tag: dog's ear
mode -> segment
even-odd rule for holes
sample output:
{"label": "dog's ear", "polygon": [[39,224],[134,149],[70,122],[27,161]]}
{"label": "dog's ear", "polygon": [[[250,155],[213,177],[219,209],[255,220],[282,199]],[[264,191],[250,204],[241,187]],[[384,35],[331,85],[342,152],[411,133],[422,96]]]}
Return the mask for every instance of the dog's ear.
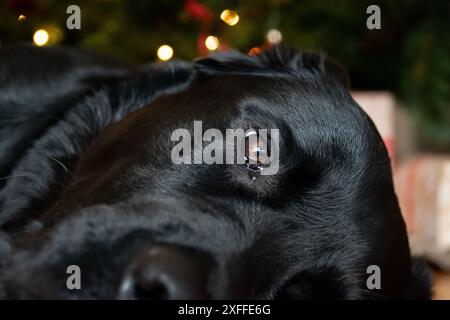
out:
{"label": "dog's ear", "polygon": [[331,58],[327,57],[325,60],[324,65],[326,72],[341,83],[342,84],[348,89],[350,89],[351,85],[350,78],[348,73],[345,67],[335,60]]}
{"label": "dog's ear", "polygon": [[302,57],[300,67],[311,69],[318,69],[322,73],[336,80],[347,88],[350,89],[350,78],[348,73],[345,67],[336,60],[323,54],[318,54],[314,52],[308,51],[303,51],[301,54]]}
{"label": "dog's ear", "polygon": [[[99,88],[119,81],[131,72],[131,68],[122,63],[74,49],[59,47],[38,47],[24,44],[0,47],[0,155],[0,177],[8,176],[15,163],[26,151],[30,147],[33,140],[45,131],[70,108],[81,100],[83,96]],[[6,180],[0,179],[0,189]]]}
{"label": "dog's ear", "polygon": [[332,78],[346,87],[350,88],[350,80],[346,69],[339,63],[333,59],[328,57],[324,54],[305,50],[300,50],[296,48],[283,45],[280,45],[266,50],[255,56],[244,55],[236,51],[225,53],[215,54],[198,59],[194,63],[194,67],[200,75],[206,75],[227,74],[272,76],[281,75],[295,77],[323,76]]}
{"label": "dog's ear", "polygon": [[130,112],[148,105],[159,96],[176,92],[183,89],[191,81],[192,75],[191,65],[175,61],[164,64],[151,65],[139,68],[128,68],[107,63],[77,49],[51,47],[43,48],[21,46],[9,48],[0,48],[0,114],[0,205],[0,227],[10,232],[24,225],[41,214],[42,209],[57,197],[65,183],[69,183],[71,178],[70,169],[74,167],[79,156],[96,136],[107,126],[122,119]]}
{"label": "dog's ear", "polygon": [[412,276],[411,280],[403,290],[400,298],[410,300],[427,300],[431,299],[432,295],[432,275],[430,270],[425,260],[417,257],[412,257]]}

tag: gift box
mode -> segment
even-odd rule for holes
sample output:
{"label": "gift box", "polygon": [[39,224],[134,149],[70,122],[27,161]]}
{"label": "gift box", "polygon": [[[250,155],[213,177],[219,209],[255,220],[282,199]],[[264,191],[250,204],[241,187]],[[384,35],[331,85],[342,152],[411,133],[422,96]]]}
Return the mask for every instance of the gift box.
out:
{"label": "gift box", "polygon": [[450,270],[450,157],[437,155],[423,155],[411,159],[401,165],[396,172],[395,177],[395,185],[401,209],[406,221],[412,252],[418,255],[424,256],[437,265],[446,270]]}
{"label": "gift box", "polygon": [[[424,155],[416,156],[403,163],[398,167],[394,166],[396,158],[396,142],[400,137],[396,136],[396,107],[395,97],[389,92],[357,92],[352,92],[352,96],[373,121],[379,132],[389,152],[394,167],[394,182],[399,202],[407,227],[411,249],[414,254],[423,256],[445,270],[450,270],[450,156]],[[402,136],[405,138],[405,131]]]}

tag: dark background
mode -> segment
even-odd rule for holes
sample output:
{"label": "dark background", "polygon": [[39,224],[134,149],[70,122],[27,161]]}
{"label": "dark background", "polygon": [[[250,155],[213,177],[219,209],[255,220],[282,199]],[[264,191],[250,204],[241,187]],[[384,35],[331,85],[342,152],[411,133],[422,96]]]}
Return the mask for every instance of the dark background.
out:
{"label": "dark background", "polygon": [[[190,60],[209,51],[204,46],[204,37],[214,34],[220,41],[219,51],[235,48],[247,53],[253,47],[262,48],[269,46],[266,37],[268,30],[276,28],[282,33],[282,43],[322,51],[334,57],[347,67],[351,76],[353,88],[359,90],[387,90],[393,92],[406,108],[412,110],[427,141],[437,149],[450,151],[450,16],[450,1],[444,0],[421,1],[413,0],[360,1],[356,0],[327,1],[321,0],[249,0],[245,1],[205,0],[150,0],[91,0],[87,1],[59,0],[0,0],[0,44],[4,46],[11,43],[32,41],[34,32],[42,28],[48,31],[50,38],[46,45],[71,45],[114,56],[132,62],[146,63],[157,61],[157,48],[163,44],[169,44],[174,50],[173,58]],[[68,30],[66,26],[66,7],[76,3],[81,9],[81,30]],[[367,7],[376,3],[381,9],[381,30],[366,29]],[[219,18],[224,9],[235,9],[241,18],[235,26],[229,26]],[[24,15],[26,19],[18,20],[19,15]]]}

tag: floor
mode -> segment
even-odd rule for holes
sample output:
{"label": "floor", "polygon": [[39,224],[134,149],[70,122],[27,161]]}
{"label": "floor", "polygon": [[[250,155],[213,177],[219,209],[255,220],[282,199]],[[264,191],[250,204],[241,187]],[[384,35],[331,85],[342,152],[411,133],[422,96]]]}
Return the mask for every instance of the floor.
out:
{"label": "floor", "polygon": [[436,271],[434,274],[434,293],[433,298],[436,300],[450,300],[450,273],[445,273],[440,271]]}

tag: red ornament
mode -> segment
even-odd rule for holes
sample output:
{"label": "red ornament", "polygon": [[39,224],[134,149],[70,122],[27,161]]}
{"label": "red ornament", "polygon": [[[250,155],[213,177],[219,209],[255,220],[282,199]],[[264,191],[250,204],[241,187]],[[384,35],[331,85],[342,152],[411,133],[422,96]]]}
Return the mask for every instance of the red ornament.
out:
{"label": "red ornament", "polygon": [[197,49],[200,56],[203,56],[208,54],[208,50],[206,47],[205,42],[208,35],[204,33],[202,33],[198,36],[197,41]]}
{"label": "red ornament", "polygon": [[[200,22],[200,33],[197,39],[197,49],[200,56],[208,55],[209,51],[206,46],[205,43],[206,38],[211,34],[210,30],[214,21],[214,15],[211,9],[210,9],[205,5],[198,3],[197,0],[185,0],[185,9],[189,14],[193,18]],[[225,42],[221,42],[218,51],[225,51],[229,49],[229,46]]]}
{"label": "red ornament", "polygon": [[211,10],[206,6],[197,2],[196,0],[186,0],[184,5],[186,10],[193,18],[202,23],[203,27],[212,25],[213,17],[214,16]]}
{"label": "red ornament", "polygon": [[214,16],[212,11],[205,5],[198,3],[197,0],[185,0],[185,6],[184,4],[185,9],[189,14],[192,17],[196,20],[201,23],[200,29],[200,33],[197,39],[197,47],[198,53],[202,56],[208,54],[208,50],[205,45],[205,41],[208,35],[212,25]]}

